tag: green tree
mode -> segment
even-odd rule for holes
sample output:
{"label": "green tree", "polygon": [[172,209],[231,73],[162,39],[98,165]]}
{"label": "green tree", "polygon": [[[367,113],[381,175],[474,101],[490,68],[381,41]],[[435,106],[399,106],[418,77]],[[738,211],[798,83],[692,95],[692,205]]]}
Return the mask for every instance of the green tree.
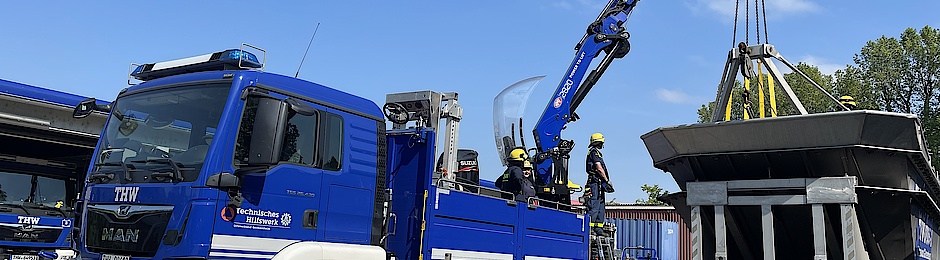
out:
{"label": "green tree", "polygon": [[917,113],[921,119],[928,144],[932,151],[937,151],[940,146],[940,119],[938,119],[938,109],[940,109],[940,100],[938,100],[940,85],[937,81],[940,81],[940,31],[925,25],[919,32],[912,28],[908,28],[901,34],[900,43],[904,51],[905,57],[909,65],[906,70],[901,73],[903,80],[909,84],[912,91],[912,98],[914,102],[912,106],[912,113]]}
{"label": "green tree", "polygon": [[896,39],[883,36],[873,41],[869,41],[854,58],[855,62],[859,69],[864,83],[877,93],[881,109],[886,111],[908,113],[912,112],[912,89],[902,80],[901,73],[911,65],[905,59],[902,44]]}
{"label": "green tree", "polygon": [[[866,44],[854,58],[857,67],[850,66],[836,73],[837,90],[850,92],[854,91],[864,99],[870,99],[871,105],[863,101],[859,105],[871,109],[877,109],[886,111],[916,114],[920,117],[928,147],[932,151],[940,151],[940,90],[940,31],[929,26],[925,26],[919,30],[908,28],[897,38],[883,36]],[[940,160],[933,160],[935,167],[940,168]]]}
{"label": "green tree", "polygon": [[880,97],[879,92],[874,89],[872,84],[869,84],[865,76],[861,70],[855,66],[847,65],[845,69],[838,70],[833,74],[834,82],[834,86],[833,95],[837,97],[846,96],[851,96],[856,101],[858,109],[871,110],[882,110],[884,101]]}
{"label": "green tree", "polygon": [[649,205],[667,205],[666,203],[659,200],[658,198],[668,193],[669,192],[659,187],[657,183],[651,186],[647,184],[641,186],[642,190],[648,194],[648,198],[644,199],[636,199],[636,203],[640,204]]}

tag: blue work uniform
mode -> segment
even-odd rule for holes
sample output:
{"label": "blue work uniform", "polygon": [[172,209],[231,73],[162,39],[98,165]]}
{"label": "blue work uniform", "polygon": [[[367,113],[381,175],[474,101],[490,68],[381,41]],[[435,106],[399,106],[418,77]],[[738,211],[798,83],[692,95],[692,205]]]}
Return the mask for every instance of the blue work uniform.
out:
{"label": "blue work uniform", "polygon": [[523,176],[522,167],[515,165],[511,165],[505,170],[503,175],[498,178],[495,184],[500,190],[514,194],[510,197],[502,196],[506,199],[511,199],[522,190],[520,183],[517,178],[517,176]]}
{"label": "blue work uniform", "polygon": [[585,204],[587,212],[590,216],[590,224],[595,233],[602,234],[605,218],[605,201],[604,182],[600,177],[596,167],[596,163],[600,163],[606,174],[607,170],[601,153],[599,149],[595,147],[591,147],[586,158],[586,171],[588,175],[587,188],[590,192],[590,196]]}
{"label": "blue work uniform", "polygon": [[522,171],[516,173],[514,172],[513,178],[513,182],[516,182],[519,188],[515,193],[515,200],[521,202],[527,202],[528,198],[534,197],[536,195],[536,191],[534,185],[534,181],[532,177],[525,177]]}

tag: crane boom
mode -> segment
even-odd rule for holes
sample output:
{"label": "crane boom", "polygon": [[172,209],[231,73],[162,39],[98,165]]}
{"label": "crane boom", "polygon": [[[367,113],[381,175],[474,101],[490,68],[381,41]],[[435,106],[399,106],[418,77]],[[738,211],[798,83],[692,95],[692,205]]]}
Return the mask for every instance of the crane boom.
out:
{"label": "crane boom", "polygon": [[[533,130],[538,154],[536,158],[538,176],[545,182],[545,188],[539,190],[541,197],[567,204],[570,197],[567,186],[567,163],[570,152],[574,145],[574,141],[562,139],[561,134],[567,123],[577,120],[579,116],[574,112],[614,59],[623,57],[630,51],[629,36],[625,24],[634,8],[639,0],[611,0],[597,18],[588,27],[585,34],[575,47],[575,56]],[[606,54],[594,70],[586,77],[584,76],[593,61],[602,51]]]}

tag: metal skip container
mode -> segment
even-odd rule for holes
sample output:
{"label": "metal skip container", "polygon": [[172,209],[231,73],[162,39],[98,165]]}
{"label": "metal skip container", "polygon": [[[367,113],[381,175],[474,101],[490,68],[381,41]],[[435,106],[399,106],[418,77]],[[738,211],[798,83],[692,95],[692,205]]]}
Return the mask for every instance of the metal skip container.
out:
{"label": "metal skip container", "polygon": [[938,254],[936,221],[940,219],[940,208],[937,204],[940,187],[936,172],[933,168],[918,118],[914,115],[874,111],[848,111],[750,120],[663,127],[642,136],[656,167],[671,174],[683,191],[664,197],[683,217],[693,234],[693,259],[932,259]]}

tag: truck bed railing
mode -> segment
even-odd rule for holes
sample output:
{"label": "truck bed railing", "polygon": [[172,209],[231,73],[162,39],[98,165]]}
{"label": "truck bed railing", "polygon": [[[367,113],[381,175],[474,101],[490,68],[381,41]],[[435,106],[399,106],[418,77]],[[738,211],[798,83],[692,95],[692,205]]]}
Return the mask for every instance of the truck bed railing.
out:
{"label": "truck bed railing", "polygon": [[[513,193],[472,184],[464,183],[443,179],[439,179],[436,186],[440,189],[445,189],[495,198],[505,199],[510,203],[515,203],[514,197]],[[529,208],[533,209],[537,207],[564,211],[569,212],[575,212],[573,205],[558,202],[554,201],[541,199],[536,197],[530,197],[526,202]]]}
{"label": "truck bed railing", "polygon": [[576,212],[574,206],[570,204],[560,203],[556,201],[546,200],[535,197],[532,197],[527,199],[528,208],[533,209],[539,207],[550,209],[558,210],[568,212]]}
{"label": "truck bed railing", "polygon": [[489,197],[504,199],[506,199],[514,202],[513,198],[514,194],[508,192],[472,184],[456,182],[456,181],[444,179],[439,179],[436,186],[440,189],[445,189],[479,195]]}
{"label": "truck bed railing", "polygon": [[621,258],[619,259],[626,260],[658,260],[657,253],[656,249],[652,248],[640,247],[625,247],[621,249]]}

